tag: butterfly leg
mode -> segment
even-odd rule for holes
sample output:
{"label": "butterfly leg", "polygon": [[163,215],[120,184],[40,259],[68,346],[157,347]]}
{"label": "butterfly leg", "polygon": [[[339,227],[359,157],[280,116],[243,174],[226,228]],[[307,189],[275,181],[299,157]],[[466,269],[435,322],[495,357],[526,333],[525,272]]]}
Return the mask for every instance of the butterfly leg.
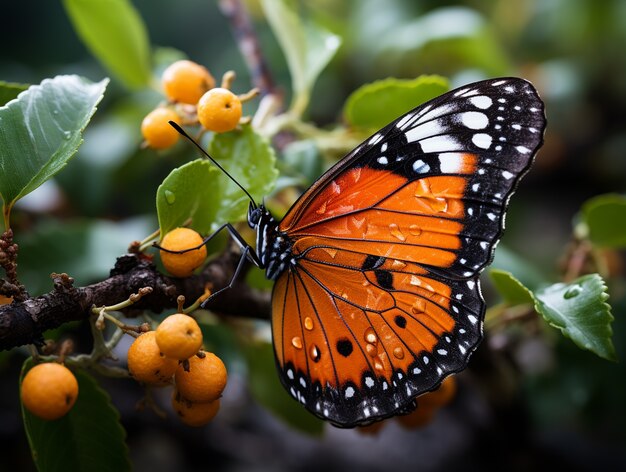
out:
{"label": "butterfly leg", "polygon": [[225,286],[214,292],[199,306],[203,308],[215,297],[219,294],[233,287],[234,283],[238,278],[245,264],[246,260],[248,260],[256,264],[254,258],[258,259],[252,248],[248,245],[242,247],[242,253],[237,265],[229,283]]}
{"label": "butterfly leg", "polygon": [[155,242],[152,246],[158,249],[169,253],[180,254],[196,250],[209,242],[218,234],[226,228],[233,239],[242,250],[248,249],[246,257],[254,264],[258,266],[260,261],[256,253],[241,236],[237,231],[229,222],[220,227],[210,235],[204,238],[202,242],[193,247],[181,250],[173,250],[167,249]]}

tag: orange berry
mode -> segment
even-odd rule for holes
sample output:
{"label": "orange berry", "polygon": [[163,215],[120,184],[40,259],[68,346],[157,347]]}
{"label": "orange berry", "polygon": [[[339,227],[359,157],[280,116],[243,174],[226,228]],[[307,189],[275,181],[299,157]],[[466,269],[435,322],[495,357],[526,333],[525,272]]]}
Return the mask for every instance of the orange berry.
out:
{"label": "orange berry", "polygon": [[184,398],[194,402],[209,402],[219,399],[227,383],[227,371],[225,366],[221,359],[212,353],[205,353],[204,357],[193,356],[189,358],[189,365],[187,371],[182,364],[178,366],[175,375],[175,381],[177,389]]}
{"label": "orange berry", "polygon": [[412,412],[405,415],[401,415],[396,417],[400,425],[408,429],[412,429],[421,427],[426,425],[431,422],[437,409],[423,406],[419,404],[418,405],[417,409]]}
{"label": "orange berry", "polygon": [[180,313],[171,315],[166,318],[161,322],[156,331],[156,340],[161,352],[166,356],[178,360],[185,360],[196,354],[202,346],[203,338],[201,330],[195,319],[188,315]]}
{"label": "orange berry", "polygon": [[172,404],[173,408],[181,420],[187,425],[197,427],[205,425],[213,419],[219,410],[220,404],[220,399],[214,401],[201,403],[202,402],[192,402],[182,397],[178,391],[174,390],[172,397]]}
{"label": "orange berry", "polygon": [[225,132],[234,129],[237,125],[242,115],[242,107],[241,100],[229,90],[224,88],[213,88],[204,94],[200,99],[197,107],[198,119],[203,127],[208,130],[216,132]]}
{"label": "orange berry", "polygon": [[148,146],[154,149],[163,149],[171,147],[177,142],[180,136],[178,132],[169,124],[169,121],[180,122],[180,117],[174,110],[163,107],[159,107],[150,112],[143,120],[141,126],[142,135]]}
{"label": "orange berry", "polygon": [[73,406],[78,396],[78,384],[76,378],[70,370],[61,364],[50,362],[37,365],[29,370],[22,381],[21,390],[21,398],[24,405],[31,413],[45,420],[55,420],[67,414]]}
{"label": "orange berry", "polygon": [[437,409],[449,403],[453,398],[456,392],[456,377],[452,375],[444,379],[441,384],[437,389],[417,397],[418,407],[431,407]]}
{"label": "orange berry", "polygon": [[173,376],[178,366],[178,360],[167,357],[161,352],[156,341],[156,335],[155,331],[148,331],[137,337],[131,345],[128,351],[128,369],[135,380],[149,384],[166,384]]}
{"label": "orange berry", "polygon": [[162,75],[162,84],[164,92],[169,100],[195,105],[205,92],[215,86],[215,81],[213,77],[206,68],[192,61],[186,60],[180,60],[172,64],[166,68]]}
{"label": "orange berry", "polygon": [[368,435],[373,436],[377,435],[382,429],[385,425],[387,421],[383,420],[381,421],[377,421],[368,425],[363,426],[359,426],[357,429],[358,432],[364,435]]}
{"label": "orange berry", "polygon": [[188,251],[181,253],[173,253],[161,250],[160,256],[164,266],[169,273],[177,277],[187,277],[191,275],[193,271],[203,263],[207,255],[207,251],[206,246],[202,245],[203,239],[196,231],[188,228],[176,228],[165,235],[160,244],[162,248],[168,249],[174,251],[180,251],[198,247],[198,249]]}

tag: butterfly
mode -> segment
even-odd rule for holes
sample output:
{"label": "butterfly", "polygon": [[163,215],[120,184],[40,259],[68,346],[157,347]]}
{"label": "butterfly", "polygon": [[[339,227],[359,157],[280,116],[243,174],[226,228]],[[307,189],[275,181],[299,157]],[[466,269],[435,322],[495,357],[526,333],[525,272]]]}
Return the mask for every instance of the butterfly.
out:
{"label": "butterfly", "polygon": [[272,336],[279,377],[286,390],[311,413],[340,427],[353,427],[414,410],[418,395],[437,388],[445,377],[464,369],[481,340],[485,307],[478,276],[493,258],[494,249],[503,232],[506,206],[521,177],[527,172],[542,141],[546,122],[543,103],[530,83],[520,78],[498,78],[470,84],[449,92],[411,110],[371,136],[322,175],[290,208],[280,222],[251,198],[247,222],[256,232],[256,251],[239,236],[231,225],[224,225],[243,249],[240,265],[247,259],[260,267],[275,284],[272,295]]}

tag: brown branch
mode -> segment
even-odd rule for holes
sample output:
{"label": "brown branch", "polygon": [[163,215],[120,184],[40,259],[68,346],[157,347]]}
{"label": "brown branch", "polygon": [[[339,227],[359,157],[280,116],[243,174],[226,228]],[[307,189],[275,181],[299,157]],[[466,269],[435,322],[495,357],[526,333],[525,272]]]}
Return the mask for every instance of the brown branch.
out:
{"label": "brown branch", "polygon": [[4,270],[6,274],[6,279],[0,279],[0,294],[10,297],[18,301],[22,301],[29,297],[25,287],[19,281],[17,277],[17,257],[19,246],[13,242],[13,231],[9,227],[0,237],[0,265]]}
{"label": "brown branch", "polygon": [[[172,278],[161,274],[151,262],[139,256],[130,254],[118,258],[109,278],[95,284],[83,287],[74,287],[72,278],[65,274],[52,274],[54,290],[44,295],[0,306],[0,351],[27,344],[42,342],[42,333],[68,322],[86,319],[90,316],[92,307],[110,304],[123,300],[144,287],[152,287],[152,293],[144,297],[126,311],[128,316],[147,310],[157,313],[177,306],[177,296],[183,294],[190,301],[202,295],[207,282],[217,288],[228,285],[240,255],[228,250],[222,256],[210,262],[201,274],[185,278]],[[269,295],[249,288],[240,276],[232,290],[228,290],[211,302],[209,308],[214,311],[228,315],[258,318],[269,318]]]}
{"label": "brown branch", "polygon": [[230,22],[236,40],[241,53],[251,74],[251,79],[254,87],[259,89],[261,96],[268,94],[276,94],[274,82],[266,62],[264,59],[253,25],[247,12],[242,4],[241,0],[221,0],[217,3],[222,13]]}

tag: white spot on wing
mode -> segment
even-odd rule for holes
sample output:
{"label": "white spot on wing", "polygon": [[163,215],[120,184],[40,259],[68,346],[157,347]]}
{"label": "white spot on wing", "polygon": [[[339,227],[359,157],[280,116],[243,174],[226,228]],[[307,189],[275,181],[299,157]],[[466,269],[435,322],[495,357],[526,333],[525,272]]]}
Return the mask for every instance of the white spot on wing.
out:
{"label": "white spot on wing", "polygon": [[368,144],[373,145],[379,142],[382,138],[383,136],[379,133],[377,133],[371,137]]}
{"label": "white spot on wing", "polygon": [[489,123],[488,117],[483,113],[475,111],[468,111],[460,115],[461,121],[464,126],[470,129],[478,130],[479,129],[483,129],[487,127]]}
{"label": "white spot on wing", "polygon": [[430,171],[430,166],[420,159],[417,159],[413,164],[413,170],[418,173],[426,173]]}
{"label": "white spot on wing", "polygon": [[475,316],[470,314],[467,318],[472,324],[476,324],[478,320],[477,319]]}
{"label": "white spot on wing", "polygon": [[462,146],[458,143],[455,139],[448,135],[441,135],[423,139],[420,142],[423,152],[428,153],[439,153],[449,151],[456,151],[460,150]]}
{"label": "white spot on wing", "polygon": [[464,155],[459,153],[443,153],[439,155],[440,169],[442,173],[459,173],[462,168],[463,160]]}
{"label": "white spot on wing", "polygon": [[377,158],[377,162],[382,165],[386,165],[388,164],[388,160],[386,156],[381,156]]}
{"label": "white spot on wing", "polygon": [[492,143],[492,138],[489,134],[483,133],[477,133],[472,136],[472,142],[478,147],[482,149],[489,149]]}
{"label": "white spot on wing", "polygon": [[414,113],[410,113],[406,115],[396,124],[397,129],[398,128],[403,129],[403,128],[407,123],[408,121],[414,117]]}
{"label": "white spot on wing", "polygon": [[491,106],[493,102],[491,98],[487,96],[481,96],[475,96],[470,98],[470,102],[475,106],[478,108],[482,109],[486,109],[490,107]]}
{"label": "white spot on wing", "polygon": [[508,171],[504,171],[503,170],[502,175],[505,179],[510,180],[515,175]]}
{"label": "white spot on wing", "polygon": [[410,129],[406,133],[406,137],[408,142],[418,141],[424,138],[431,137],[435,135],[438,135],[445,131],[445,128],[441,126],[438,120],[433,120],[416,126]]}

